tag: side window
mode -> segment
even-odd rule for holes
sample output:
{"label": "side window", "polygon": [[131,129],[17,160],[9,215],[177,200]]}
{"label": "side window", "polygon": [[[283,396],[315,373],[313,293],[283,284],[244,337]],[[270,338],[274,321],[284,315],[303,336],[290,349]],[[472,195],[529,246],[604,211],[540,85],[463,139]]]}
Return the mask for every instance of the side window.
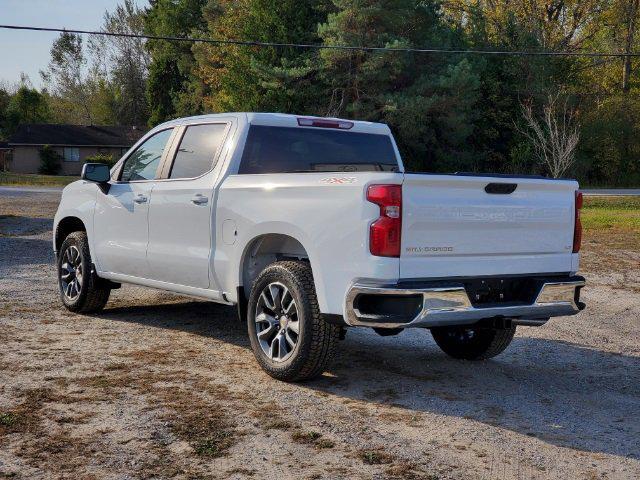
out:
{"label": "side window", "polygon": [[120,181],[126,182],[140,180],[151,180],[156,178],[156,172],[162,156],[165,147],[171,135],[173,129],[167,129],[159,132],[148,139],[135,150],[125,161],[122,170]]}
{"label": "side window", "polygon": [[182,138],[174,159],[169,177],[170,179],[191,178],[197,177],[209,171],[213,168],[215,160],[222,145],[227,124],[205,124],[188,126]]}

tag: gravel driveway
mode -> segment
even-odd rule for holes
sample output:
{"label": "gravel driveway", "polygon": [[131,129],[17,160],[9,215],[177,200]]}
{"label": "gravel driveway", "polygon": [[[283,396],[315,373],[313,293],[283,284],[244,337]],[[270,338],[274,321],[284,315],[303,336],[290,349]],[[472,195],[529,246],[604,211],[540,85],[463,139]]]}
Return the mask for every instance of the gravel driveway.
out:
{"label": "gravel driveway", "polygon": [[[583,292],[588,309],[577,316],[554,319],[541,329],[520,327],[511,348],[493,360],[476,363],[448,359],[435,345],[427,331],[408,330],[395,337],[382,338],[367,330],[349,330],[335,366],[319,380],[298,384],[282,384],[265,375],[254,361],[245,333],[232,308],[129,286],[114,291],[106,310],[95,316],[74,315],[64,311],[58,302],[50,240],[52,219],[59,192],[0,192],[0,478],[274,478],[423,478],[427,479],[528,478],[640,478],[640,297],[637,272],[587,271],[588,286]],[[633,279],[629,288],[619,278]],[[586,257],[599,255],[587,250]]]}

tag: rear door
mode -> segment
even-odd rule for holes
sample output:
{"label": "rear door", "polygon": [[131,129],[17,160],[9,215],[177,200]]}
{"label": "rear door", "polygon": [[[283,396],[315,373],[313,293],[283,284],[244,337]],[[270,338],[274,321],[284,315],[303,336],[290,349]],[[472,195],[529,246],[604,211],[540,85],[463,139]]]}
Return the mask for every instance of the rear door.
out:
{"label": "rear door", "polygon": [[214,200],[214,188],[217,171],[216,167],[230,124],[223,120],[213,123],[187,125],[180,128],[163,172],[163,179],[155,184],[149,215],[149,242],[147,253],[151,279],[195,288],[210,288],[209,268],[212,245],[212,211]]}
{"label": "rear door", "polygon": [[130,154],[124,162],[118,176],[118,180],[112,183],[107,194],[98,193],[94,217],[94,229],[95,245],[93,256],[100,271],[121,274],[143,278],[148,276],[146,253],[148,238],[148,215],[152,192],[162,164],[162,159],[168,148],[173,129],[169,128],[156,133],[150,137]]}
{"label": "rear door", "polygon": [[406,174],[403,185],[402,246],[400,273],[401,278],[445,277],[533,273],[570,272],[571,268],[574,221],[574,205],[577,182],[531,178],[508,178],[456,175]]}

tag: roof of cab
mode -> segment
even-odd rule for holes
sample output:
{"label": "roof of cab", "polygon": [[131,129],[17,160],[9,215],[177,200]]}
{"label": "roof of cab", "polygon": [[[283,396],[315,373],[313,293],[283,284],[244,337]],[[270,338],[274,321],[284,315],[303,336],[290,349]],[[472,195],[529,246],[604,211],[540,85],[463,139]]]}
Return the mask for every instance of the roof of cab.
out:
{"label": "roof of cab", "polygon": [[161,126],[165,127],[205,121],[209,121],[227,117],[234,117],[244,116],[248,123],[254,125],[275,126],[309,128],[320,128],[318,127],[305,127],[298,124],[298,118],[328,120],[349,122],[353,123],[353,128],[347,130],[341,129],[343,131],[354,131],[364,133],[389,134],[390,130],[386,124],[373,122],[337,118],[333,117],[320,117],[305,115],[298,115],[278,113],[235,112],[234,112],[227,113],[209,114],[175,119],[158,126],[157,128]]}

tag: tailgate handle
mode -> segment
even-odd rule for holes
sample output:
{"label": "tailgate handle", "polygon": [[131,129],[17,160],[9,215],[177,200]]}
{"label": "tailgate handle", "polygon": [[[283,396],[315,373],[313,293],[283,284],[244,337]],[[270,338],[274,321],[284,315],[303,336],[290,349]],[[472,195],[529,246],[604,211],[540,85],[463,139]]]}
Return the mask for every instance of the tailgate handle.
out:
{"label": "tailgate handle", "polygon": [[489,194],[509,194],[513,193],[516,189],[518,185],[513,183],[490,183],[485,186],[485,192]]}

